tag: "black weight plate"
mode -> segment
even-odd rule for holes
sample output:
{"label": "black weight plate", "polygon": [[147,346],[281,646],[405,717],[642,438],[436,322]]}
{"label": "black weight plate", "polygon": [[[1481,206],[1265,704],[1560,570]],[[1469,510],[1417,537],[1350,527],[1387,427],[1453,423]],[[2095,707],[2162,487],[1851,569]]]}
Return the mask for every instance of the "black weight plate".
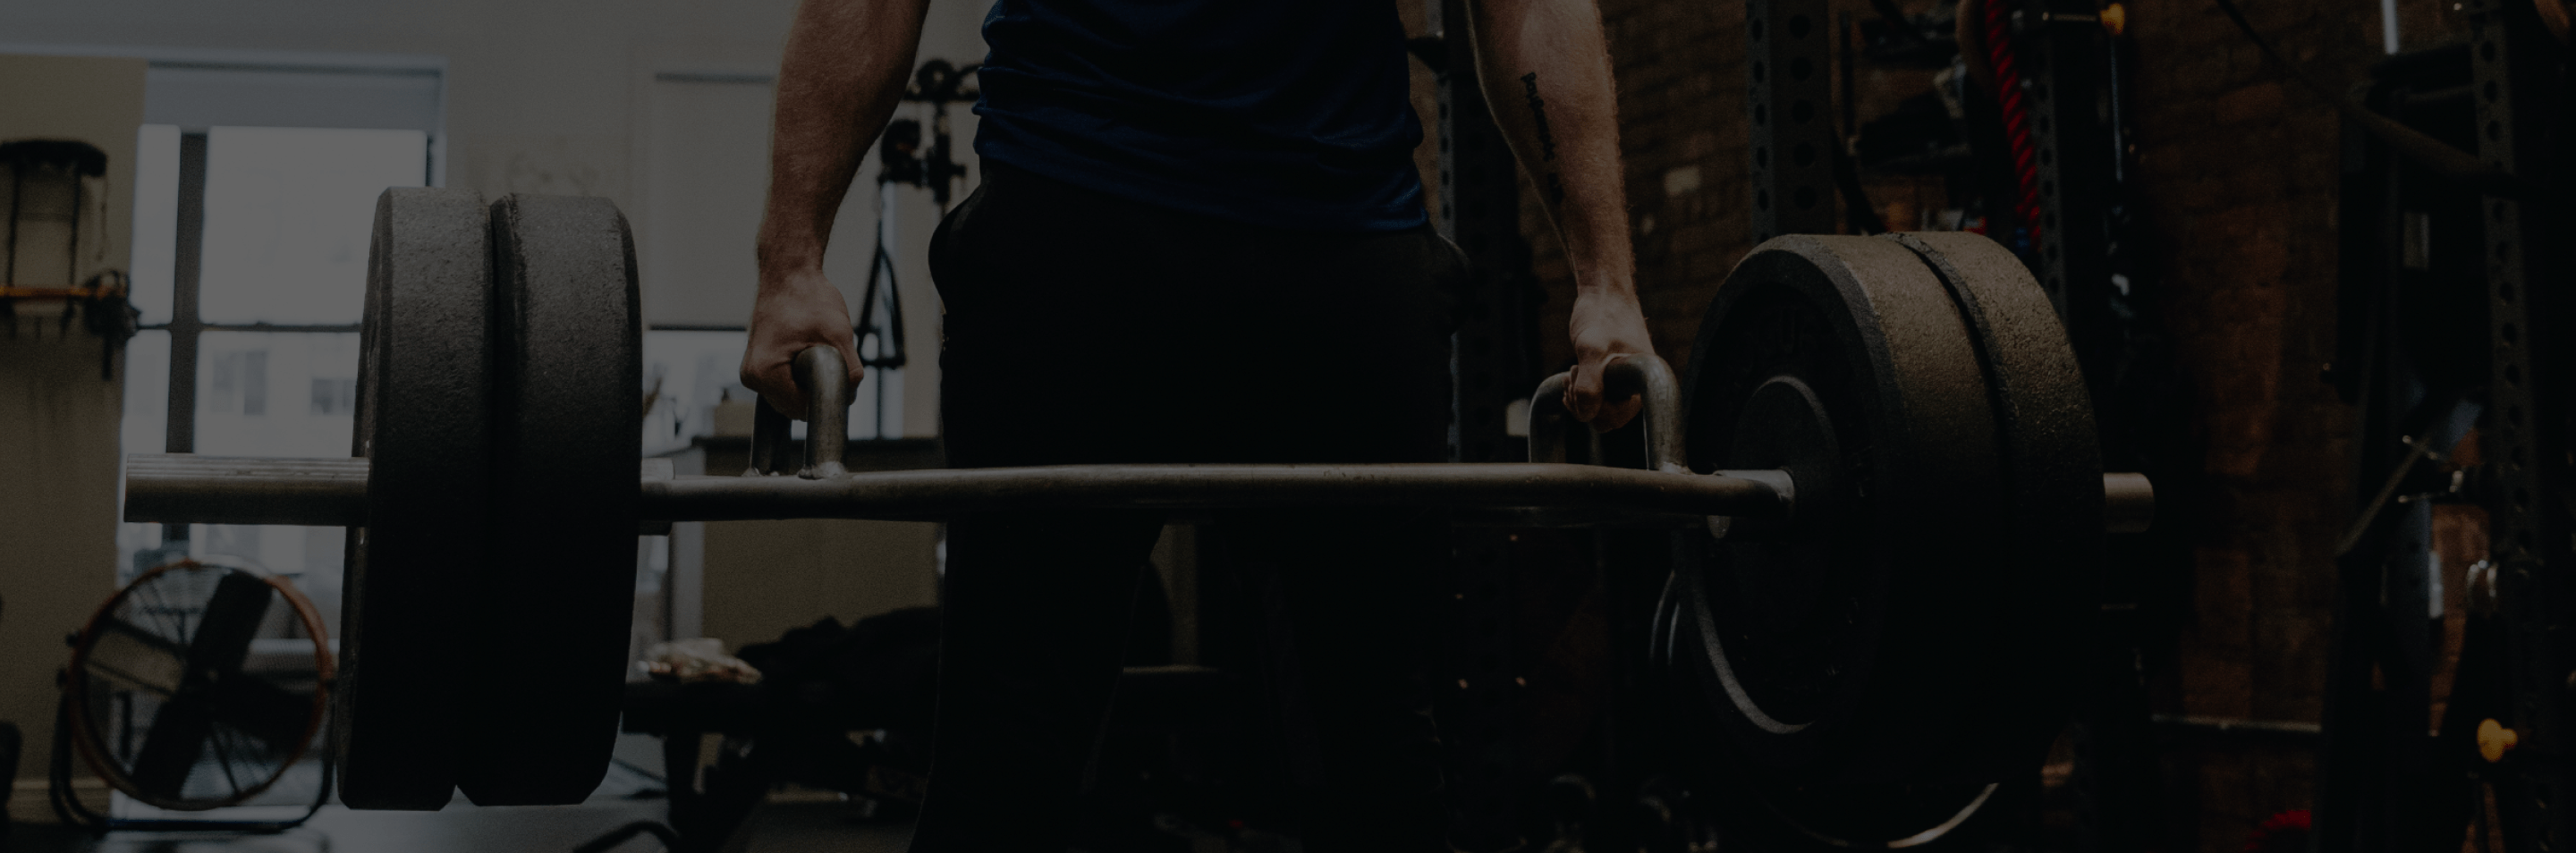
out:
{"label": "black weight plate", "polygon": [[1912,781],[1925,776],[1993,704],[1983,695],[1986,651],[2004,639],[1990,622],[2007,590],[1991,567],[2000,493],[1995,430],[1986,383],[1968,330],[1942,284],[1914,254],[1893,242],[1866,238],[1792,235],[1768,241],[1737,266],[1707,310],[1684,384],[1685,432],[1693,470],[1784,467],[1798,479],[1796,514],[1785,524],[1741,529],[1678,563],[1686,664],[1699,671],[1706,710],[1745,757],[1785,779],[1854,782]]}
{"label": "black weight plate", "polygon": [[490,647],[471,664],[468,754],[457,784],[480,805],[578,804],[599,784],[610,760],[628,651],[634,581],[641,443],[640,314],[632,241],[622,215],[604,198],[513,194],[492,206],[499,362],[494,447],[493,552],[478,630]]}
{"label": "black weight plate", "polygon": [[462,616],[476,583],[472,571],[486,559],[492,308],[488,213],[479,193],[471,190],[394,188],[378,197],[363,321],[353,455],[370,459],[367,526],[349,530],[333,729],[340,798],[359,809],[439,809],[451,800],[455,779],[453,698],[464,675],[454,643],[469,628]]}
{"label": "black weight plate", "polygon": [[2017,809],[2024,790],[1998,783],[1951,783],[1855,785],[1786,785],[1753,778],[1729,778],[1715,801],[1722,845],[1771,853],[1825,853],[1845,850],[1990,851],[2001,841],[2026,831],[2027,812]]}
{"label": "black weight plate", "polygon": [[1989,688],[2006,705],[1991,716],[1992,735],[1968,742],[2019,744],[1981,757],[1995,763],[1992,779],[2029,770],[2063,723],[2093,644],[2103,552],[2101,460],[2090,397],[2081,368],[2050,299],[2018,258],[1986,237],[1960,232],[1890,235],[1922,258],[1951,291],[1976,340],[1992,395],[2006,487],[2006,524],[2000,565],[2021,607],[2003,616],[2026,641],[1995,648]]}

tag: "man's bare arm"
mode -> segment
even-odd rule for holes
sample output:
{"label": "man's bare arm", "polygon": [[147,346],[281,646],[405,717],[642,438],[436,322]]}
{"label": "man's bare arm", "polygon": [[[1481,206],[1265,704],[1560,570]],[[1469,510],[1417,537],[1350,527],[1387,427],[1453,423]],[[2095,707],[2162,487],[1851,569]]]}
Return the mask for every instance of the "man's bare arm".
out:
{"label": "man's bare arm", "polygon": [[861,377],[846,302],[823,274],[822,264],[833,222],[867,149],[899,104],[918,46],[928,0],[805,0],[799,6],[785,47],[774,110],[770,184],[757,247],[759,281],[741,377],[744,384],[793,416],[804,414],[804,398],[791,379],[790,364],[794,354],[817,344],[841,348],[854,388]]}
{"label": "man's bare arm", "polygon": [[1633,419],[1640,402],[1603,400],[1602,362],[1612,354],[1653,352],[1634,290],[1634,269],[1620,158],[1614,84],[1598,9],[1594,0],[1468,0],[1471,34],[1484,95],[1515,156],[1531,178],[1565,246],[1578,289],[1570,329],[1578,363],[1566,403],[1575,416],[1605,430]]}

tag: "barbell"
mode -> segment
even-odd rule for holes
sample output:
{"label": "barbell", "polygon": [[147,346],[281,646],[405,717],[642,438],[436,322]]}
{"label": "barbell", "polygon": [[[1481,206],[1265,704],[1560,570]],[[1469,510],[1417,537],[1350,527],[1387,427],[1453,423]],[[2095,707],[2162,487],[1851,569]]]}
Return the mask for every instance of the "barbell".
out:
{"label": "barbell", "polygon": [[1655,617],[1657,654],[1693,676],[1711,731],[1760,764],[1801,779],[1902,780],[1982,775],[2043,743],[2076,668],[2103,531],[2142,530],[2153,512],[2152,489],[2140,475],[2102,473],[2081,375],[2046,297],[2010,253],[1975,235],[1786,236],[1757,247],[1718,290],[1683,378],[1649,354],[1616,359],[1606,373],[1617,389],[1643,393],[1648,470],[1565,464],[1561,374],[1531,398],[1530,463],[1318,465],[1101,465],[850,473],[839,467],[849,393],[834,349],[801,352],[794,369],[812,401],[803,464],[785,475],[786,420],[760,405],[752,470],[741,476],[675,476],[664,459],[641,462],[640,325],[632,241],[622,216],[605,199],[512,195],[488,206],[471,190],[392,188],[379,198],[371,247],[353,456],[328,460],[129,455],[124,489],[127,521],[350,526],[334,734],[343,801],[355,808],[437,809],[458,790],[483,805],[579,803],[608,765],[624,671],[639,523],[789,518],[938,519],[969,512],[1093,508],[1192,510],[1339,505],[1447,506],[1486,523],[1661,525],[1675,530],[1679,560]]}

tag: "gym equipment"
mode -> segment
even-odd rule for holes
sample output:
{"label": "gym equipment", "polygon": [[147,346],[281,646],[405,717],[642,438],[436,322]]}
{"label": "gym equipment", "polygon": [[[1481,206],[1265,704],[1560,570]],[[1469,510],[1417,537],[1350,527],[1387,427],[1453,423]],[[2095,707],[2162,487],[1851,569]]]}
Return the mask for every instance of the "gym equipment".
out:
{"label": "gym equipment", "polygon": [[[2054,716],[2048,680],[2026,670],[2053,660],[2027,632],[2069,630],[2092,567],[2085,549],[2105,530],[2143,529],[2153,507],[2143,477],[2099,472],[2086,400],[2047,302],[2012,258],[1980,238],[1940,235],[1892,239],[1789,236],[1762,245],[1731,275],[1710,315],[1687,384],[1651,355],[1625,356],[1607,370],[1615,388],[1645,394],[1651,471],[1561,463],[1561,375],[1543,384],[1531,407],[1532,463],[1377,465],[1123,465],[848,473],[837,466],[847,398],[836,351],[816,347],[796,360],[814,403],[801,473],[783,477],[784,419],[769,418],[755,431],[755,471],[742,476],[671,476],[667,465],[635,467],[640,421],[631,240],[606,202],[510,196],[491,208],[496,282],[488,367],[457,358],[417,405],[497,406],[486,453],[448,459],[491,479],[436,494],[485,529],[492,557],[438,568],[529,591],[524,601],[406,614],[446,622],[438,637],[484,637],[482,671],[446,687],[450,700],[468,740],[454,777],[477,802],[576,802],[598,781],[610,735],[620,672],[634,533],[641,522],[809,517],[929,520],[967,511],[1105,508],[1216,509],[1338,504],[1458,507],[1465,519],[1519,523],[1655,525],[1690,531],[1706,559],[1677,573],[1669,621],[1676,655],[1709,668],[1720,725],[1760,765],[1816,779],[1900,780],[1979,773],[1983,762],[2033,741],[2033,719]],[[374,466],[398,427],[390,406],[372,420],[371,459],[288,460],[136,455],[128,462],[128,520],[380,526],[405,508],[382,495]],[[412,237],[393,200],[380,209],[380,243],[402,246]],[[389,583],[383,542],[360,540],[374,583]],[[406,771],[375,764],[356,785]],[[421,669],[419,678],[448,679],[455,669]]]}
{"label": "gym equipment", "polygon": [[1986,780],[2044,749],[2081,644],[2033,642],[2032,637],[2081,637],[2094,588],[2104,491],[2084,383],[2045,296],[2011,254],[1981,237],[1935,234],[1893,238],[1784,236],[1745,262],[1713,301],[1699,335],[1685,404],[1693,469],[1778,466],[1796,482],[1800,509],[1785,524],[1692,543],[1676,570],[1670,623],[1710,686],[1709,705],[1756,761],[1799,778],[1873,782],[1955,777]]}
{"label": "gym equipment", "polygon": [[[302,757],[321,729],[335,666],[319,614],[289,583],[250,571],[186,560],[148,571],[110,598],[73,638],[58,732],[101,779],[138,801],[165,809],[204,810],[241,803],[269,789]],[[58,743],[55,776],[67,785],[69,763]],[[263,648],[261,635],[281,633],[290,637]]]}
{"label": "gym equipment", "polygon": [[355,809],[436,809],[451,800],[457,751],[449,698],[466,675],[456,621],[476,599],[491,521],[484,505],[452,497],[490,493],[490,466],[458,462],[490,458],[493,405],[485,379],[492,371],[489,215],[479,193],[471,190],[409,189],[384,192],[377,206],[362,327],[353,457],[366,460],[370,475],[359,486],[377,513],[347,520],[339,701],[333,711],[334,746],[342,761],[341,797]]}
{"label": "gym equipment", "polygon": [[508,591],[476,601],[482,652],[467,682],[464,747],[457,785],[477,805],[576,804],[598,785],[610,760],[626,666],[635,579],[637,467],[641,451],[641,314],[631,238],[622,215],[606,199],[511,195],[492,206],[496,296],[493,457],[490,498],[491,550],[482,572],[490,589]]}

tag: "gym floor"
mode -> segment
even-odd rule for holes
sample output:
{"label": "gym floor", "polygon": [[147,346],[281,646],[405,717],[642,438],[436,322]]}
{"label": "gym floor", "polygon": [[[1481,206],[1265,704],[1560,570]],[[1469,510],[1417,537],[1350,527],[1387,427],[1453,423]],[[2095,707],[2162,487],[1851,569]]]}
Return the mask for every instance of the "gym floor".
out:
{"label": "gym floor", "polygon": [[[270,835],[217,832],[115,832],[95,839],[52,823],[20,823],[0,849],[16,853],[458,853],[565,853],[631,822],[668,819],[663,782],[636,768],[654,766],[646,756],[657,755],[658,741],[649,736],[621,735],[619,763],[613,764],[599,789],[584,804],[558,807],[477,808],[460,799],[450,808],[435,812],[355,811],[336,805],[327,806],[297,830]],[[909,821],[862,820],[834,794],[800,789],[779,791],[752,815],[742,853],[900,853],[912,835]],[[601,853],[640,853],[664,849],[652,836],[639,836]]]}
{"label": "gym floor", "polygon": [[[469,850],[487,853],[563,853],[629,821],[661,817],[659,801],[599,797],[579,806],[514,809],[461,809],[429,813],[357,812],[329,806],[304,828],[282,835],[242,835],[215,833],[113,833],[104,839],[92,839],[51,824],[20,825],[12,849],[26,853],[407,853],[450,853]],[[908,823],[852,822],[844,805],[832,801],[765,804],[753,817],[747,853],[892,853],[903,850],[911,831]],[[648,836],[612,849],[617,853],[662,849]]]}

